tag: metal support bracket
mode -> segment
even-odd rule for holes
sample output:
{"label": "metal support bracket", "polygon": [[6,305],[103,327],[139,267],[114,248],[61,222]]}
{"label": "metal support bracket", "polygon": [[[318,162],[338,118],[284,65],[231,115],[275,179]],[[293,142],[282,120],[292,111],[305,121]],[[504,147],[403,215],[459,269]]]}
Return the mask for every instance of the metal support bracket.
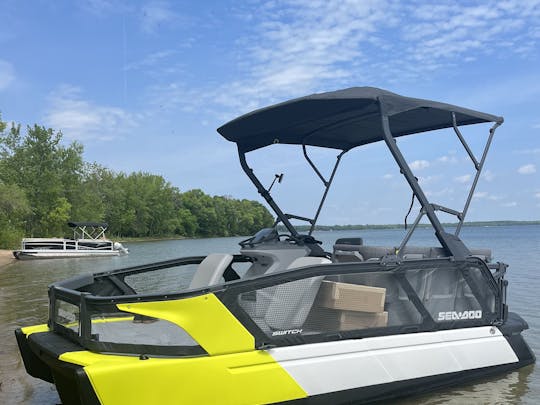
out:
{"label": "metal support bracket", "polygon": [[255,186],[260,194],[267,202],[277,215],[279,220],[284,224],[292,236],[296,237],[299,235],[294,226],[290,223],[289,219],[296,219],[307,222],[311,225],[308,235],[311,235],[315,228],[319,216],[334,178],[336,172],[342,157],[347,151],[342,151],[338,156],[335,164],[331,173],[330,177],[327,181],[307,154],[306,145],[302,145],[305,158],[323,183],[325,188],[323,195],[319,204],[315,215],[313,219],[297,215],[284,213],[275,202],[271,196],[270,192],[261,183],[247,163],[245,153],[238,149],[239,156],[241,167]]}
{"label": "metal support bracket", "polygon": [[[476,174],[474,178],[473,182],[463,209],[461,217],[455,232],[455,235],[458,236],[460,232],[464,222],[465,217],[467,212],[483,168],[494,134],[496,130],[502,123],[497,122],[490,128],[488,137],[480,162],[477,162],[473,155],[471,156],[470,150],[464,140],[462,141],[475,165],[476,170]],[[455,114],[453,113],[454,126],[455,124]],[[462,139],[461,135],[458,130],[458,136]]]}
{"label": "metal support bracket", "polygon": [[317,221],[323,206],[332,183],[336,172],[339,165],[342,157],[347,151],[343,151],[336,157],[336,162],[333,168],[329,179],[327,181],[324,177],[320,172],[316,166],[309,157],[307,153],[306,145],[304,143],[302,146],[304,155],[306,159],[312,168],[324,184],[325,188],[324,192],[318,207],[315,215],[311,223],[310,229],[308,233],[310,236],[313,232]]}
{"label": "metal support bracket", "polygon": [[444,229],[438,218],[432,205],[428,200],[397,145],[396,141],[393,136],[390,129],[389,118],[384,112],[381,115],[384,140],[391,153],[421,206],[432,225],[435,230],[435,235],[448,254],[457,258],[463,258],[471,254],[469,250],[457,236],[448,234]]}

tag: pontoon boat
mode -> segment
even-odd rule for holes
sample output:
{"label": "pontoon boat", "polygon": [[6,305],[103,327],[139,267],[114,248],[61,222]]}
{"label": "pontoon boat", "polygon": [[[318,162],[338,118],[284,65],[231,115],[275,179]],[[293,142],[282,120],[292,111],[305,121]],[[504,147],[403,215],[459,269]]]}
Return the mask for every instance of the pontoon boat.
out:
{"label": "pontoon boat", "polygon": [[[63,404],[237,404],[292,403],[320,404],[361,403],[410,395],[520,368],[536,360],[521,334],[528,324],[516,314],[507,311],[505,264],[491,261],[490,249],[471,250],[458,238],[496,128],[502,124],[503,118],[452,105],[401,96],[380,89],[363,87],[307,96],[251,112],[218,128],[220,135],[237,144],[241,167],[277,216],[276,224],[241,242],[239,254],[211,254],[205,257],[190,257],[72,278],[49,286],[50,311],[48,324],[17,329],[16,335],[28,374],[55,384]],[[422,208],[400,245],[389,247],[365,245],[360,237],[337,240],[332,253],[324,251],[312,233],[341,159],[351,148],[384,141]],[[445,128],[453,129],[473,162],[476,173],[464,207],[460,212],[429,201],[399,149],[396,137]],[[283,212],[246,162],[247,153],[276,144],[298,145],[325,189],[315,215],[310,218]],[[477,160],[461,133],[461,126],[492,122],[482,157]],[[337,160],[329,178],[324,177],[307,153],[312,146],[337,150]],[[440,246],[410,246],[409,241],[423,218],[428,218]],[[438,218],[441,212],[456,215],[458,223],[454,233],[447,232]],[[311,228],[305,235],[298,232],[292,222],[304,220]]]}
{"label": "pontoon boat", "polygon": [[86,222],[69,222],[68,226],[73,228],[74,235],[73,239],[57,238],[23,238],[21,249],[13,252],[14,257],[18,259],[39,259],[62,258],[91,257],[95,257],[118,256],[129,252],[121,243],[112,241],[105,238],[105,232],[108,226],[108,223]]}

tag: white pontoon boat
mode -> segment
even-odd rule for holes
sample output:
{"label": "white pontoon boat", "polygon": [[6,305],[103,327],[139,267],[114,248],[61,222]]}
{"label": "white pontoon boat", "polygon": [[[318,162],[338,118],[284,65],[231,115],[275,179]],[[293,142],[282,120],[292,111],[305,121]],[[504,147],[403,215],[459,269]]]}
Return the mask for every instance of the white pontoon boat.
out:
{"label": "white pontoon boat", "polygon": [[97,257],[118,256],[129,252],[121,243],[106,239],[105,234],[108,225],[106,223],[86,222],[69,222],[68,225],[73,228],[74,234],[73,239],[57,238],[23,238],[21,249],[13,252],[16,259],[39,259],[62,258],[91,257]]}

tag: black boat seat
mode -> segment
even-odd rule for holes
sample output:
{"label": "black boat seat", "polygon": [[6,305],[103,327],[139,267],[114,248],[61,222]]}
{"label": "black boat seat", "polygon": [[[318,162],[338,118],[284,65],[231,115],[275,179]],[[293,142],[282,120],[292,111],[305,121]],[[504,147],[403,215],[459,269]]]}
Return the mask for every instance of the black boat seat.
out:
{"label": "black boat seat", "polygon": [[406,260],[417,260],[425,258],[425,255],[421,253],[406,253],[403,255],[403,259]]}
{"label": "black boat seat", "polygon": [[[258,325],[265,332],[271,334],[273,330],[297,329],[302,327],[310,311],[324,276],[319,276],[290,282],[275,286],[259,289],[255,293],[240,298],[240,304],[246,312]],[[329,259],[321,257],[301,257],[294,260],[287,268],[289,270],[306,266],[311,266],[332,263]]]}
{"label": "black boat seat", "polygon": [[222,281],[222,278],[225,271],[229,266],[233,260],[233,256],[229,254],[214,253],[207,256],[198,266],[189,287],[191,289],[201,288],[218,284]]}
{"label": "black boat seat", "polygon": [[473,257],[477,257],[483,260],[488,263],[491,262],[492,258],[492,253],[491,249],[485,248],[477,248],[473,249],[470,249],[471,254]]}
{"label": "black boat seat", "polygon": [[[283,284],[276,287],[273,295],[268,305],[264,318],[267,325],[276,330],[301,328],[307,318],[319,289],[324,276],[320,276],[295,281]],[[322,257],[301,257],[292,262],[288,267],[288,270],[307,266],[311,266],[332,263],[329,259]]]}
{"label": "black boat seat", "polygon": [[359,246],[363,245],[363,241],[362,238],[341,238],[337,239],[333,247],[333,253],[332,258],[334,262],[350,262],[363,261],[364,259],[358,250]]}
{"label": "black boat seat", "polygon": [[[335,262],[375,261],[387,255],[391,255],[396,254],[396,248],[383,246],[369,246],[361,244],[339,243],[334,244],[333,258]],[[447,257],[445,250],[441,247],[406,246],[403,250],[403,260],[417,260],[425,258],[434,258]],[[491,261],[492,255],[490,249],[481,248],[479,249],[471,249],[471,255],[482,259],[487,262]]]}

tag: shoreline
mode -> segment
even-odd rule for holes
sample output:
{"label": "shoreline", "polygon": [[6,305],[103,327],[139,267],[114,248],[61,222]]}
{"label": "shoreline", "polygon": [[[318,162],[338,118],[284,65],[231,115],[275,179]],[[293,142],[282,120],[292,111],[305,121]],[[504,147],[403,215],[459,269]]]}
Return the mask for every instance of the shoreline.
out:
{"label": "shoreline", "polygon": [[13,254],[11,250],[4,250],[0,249],[0,268],[12,263],[16,260],[13,256]]}

